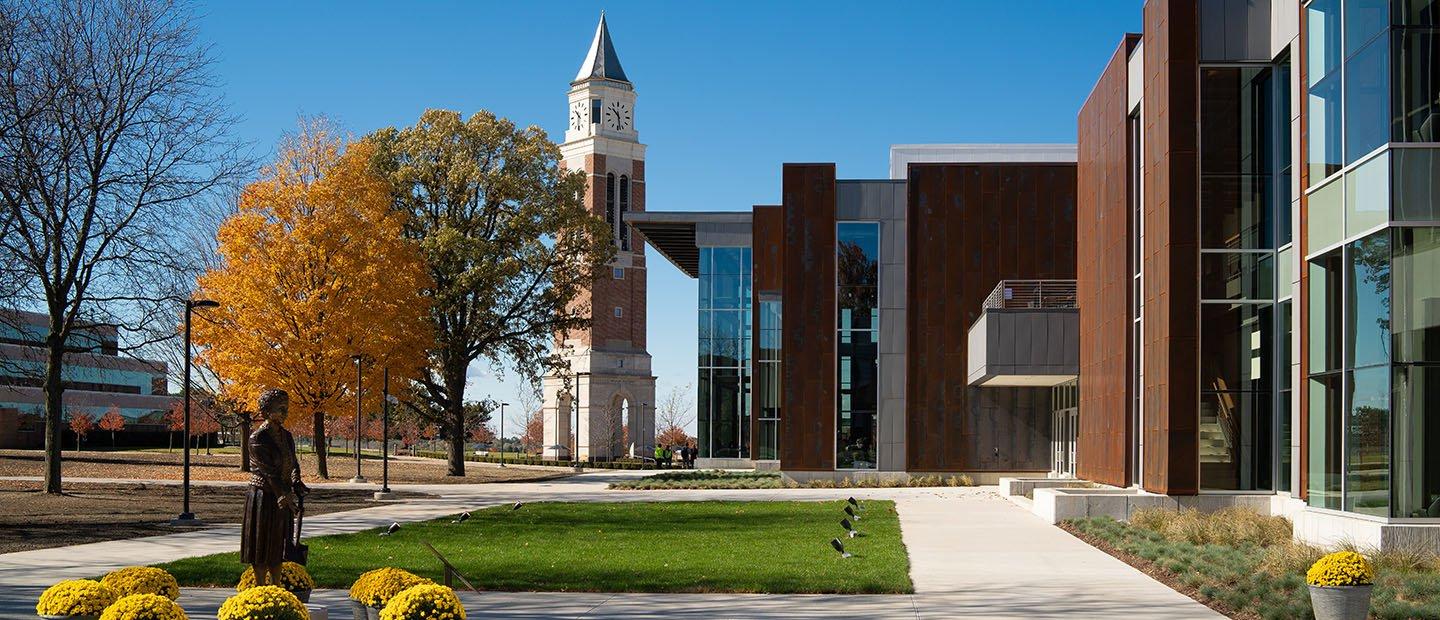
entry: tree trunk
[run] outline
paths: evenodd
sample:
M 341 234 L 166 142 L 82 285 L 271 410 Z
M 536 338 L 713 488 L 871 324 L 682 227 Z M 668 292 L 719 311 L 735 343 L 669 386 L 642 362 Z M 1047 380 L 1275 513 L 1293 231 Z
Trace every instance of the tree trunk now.
M 449 403 L 446 409 L 446 421 L 450 427 L 447 476 L 465 476 L 465 423 L 464 390 L 466 383 L 466 365 L 451 364 L 459 367 L 447 369 L 445 387 Z
M 47 339 L 47 362 L 45 380 L 45 465 L 45 492 L 58 495 L 62 491 L 61 458 L 62 445 L 63 385 L 61 378 L 64 349 L 63 340 L 55 333 L 52 325 L 52 333 Z
M 312 430 L 313 434 L 312 443 L 315 447 L 317 462 L 317 475 L 323 479 L 328 479 L 327 457 L 328 445 L 324 432 L 324 414 L 320 412 L 316 412 L 312 417 L 313 425 Z
M 243 415 L 240 424 L 240 449 L 241 461 L 240 472 L 251 472 L 250 461 L 250 455 L 248 441 L 251 432 L 250 429 L 251 423 L 248 415 Z

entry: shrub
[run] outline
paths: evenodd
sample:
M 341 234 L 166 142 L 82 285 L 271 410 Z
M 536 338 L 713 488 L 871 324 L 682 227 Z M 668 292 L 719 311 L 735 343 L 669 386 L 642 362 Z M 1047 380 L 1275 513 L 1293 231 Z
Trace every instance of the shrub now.
M 287 561 L 282 564 L 280 587 L 290 592 L 301 592 L 315 589 L 315 582 L 303 565 Z M 253 567 L 247 567 L 236 586 L 237 591 L 243 591 L 257 586 Z
M 431 583 L 428 579 L 423 578 L 402 569 L 388 567 L 369 571 L 361 575 L 354 583 L 349 592 L 350 598 L 370 607 L 384 607 L 394 596 L 413 586 Z
M 1253 545 L 1264 547 L 1288 543 L 1292 538 L 1292 525 L 1284 517 L 1264 515 L 1248 508 L 1231 507 L 1212 512 L 1202 512 L 1192 509 L 1177 511 L 1161 508 L 1138 509 L 1129 519 L 1132 525 L 1159 533 L 1168 540 L 1188 542 L 1192 544 Z
M 430 620 L 434 619 L 455 620 L 464 620 L 466 616 L 465 609 L 455 592 L 449 587 L 433 584 L 422 584 L 407 589 L 393 597 L 385 606 L 380 615 L 381 620 Z
M 103 583 L 91 580 L 70 580 L 60 582 L 45 590 L 37 601 L 36 612 L 40 615 L 71 616 L 90 616 L 99 615 L 106 608 L 116 602 L 118 595 L 113 589 Z
M 309 620 L 308 610 L 294 594 L 278 586 L 268 585 L 248 588 L 229 598 L 222 604 L 217 615 L 217 620 Z
M 1358 553 L 1351 551 L 1338 551 L 1325 556 L 1311 566 L 1306 575 L 1306 580 L 1309 585 L 1326 587 L 1368 585 L 1374 583 L 1374 571 L 1368 561 Z
M 141 566 L 133 566 L 119 569 L 104 576 L 101 582 L 114 590 L 119 597 L 126 597 L 137 594 L 156 594 L 164 596 L 173 601 L 179 597 L 179 588 L 177 580 L 163 569 Z
M 103 612 L 100 620 L 188 620 L 187 616 L 181 607 L 170 598 L 162 595 L 145 593 L 122 597 Z

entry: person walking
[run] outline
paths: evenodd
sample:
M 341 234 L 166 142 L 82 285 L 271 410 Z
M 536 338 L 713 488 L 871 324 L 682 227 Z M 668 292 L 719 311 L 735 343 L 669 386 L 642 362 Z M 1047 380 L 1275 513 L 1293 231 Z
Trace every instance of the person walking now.
M 664 466 L 664 457 L 665 449 L 663 444 L 657 443 L 654 448 L 654 454 L 655 464 L 658 469 Z

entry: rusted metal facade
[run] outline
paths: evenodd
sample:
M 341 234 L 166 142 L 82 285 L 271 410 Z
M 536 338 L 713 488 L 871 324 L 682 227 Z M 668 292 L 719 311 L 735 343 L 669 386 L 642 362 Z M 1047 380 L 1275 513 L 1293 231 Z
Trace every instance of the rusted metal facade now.
M 779 438 L 781 468 L 788 471 L 831 471 L 835 465 L 835 386 L 836 302 L 834 276 L 836 269 L 835 233 L 836 215 L 836 176 L 834 163 L 821 164 L 784 164 L 782 175 L 782 208 L 784 251 L 779 263 L 783 265 L 781 286 L 784 309 L 782 317 L 782 410 Z

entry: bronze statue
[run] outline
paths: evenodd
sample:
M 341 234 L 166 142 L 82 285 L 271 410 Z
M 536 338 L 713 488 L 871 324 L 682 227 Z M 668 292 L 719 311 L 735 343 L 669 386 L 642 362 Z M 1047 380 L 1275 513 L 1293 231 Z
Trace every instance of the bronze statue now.
M 282 565 L 302 495 L 309 491 L 302 481 L 293 436 L 283 427 L 288 414 L 288 395 L 284 390 L 268 389 L 259 396 L 257 407 L 266 421 L 248 437 L 252 463 L 252 476 L 247 492 L 242 528 L 241 561 L 252 566 L 257 585 L 280 585 Z

